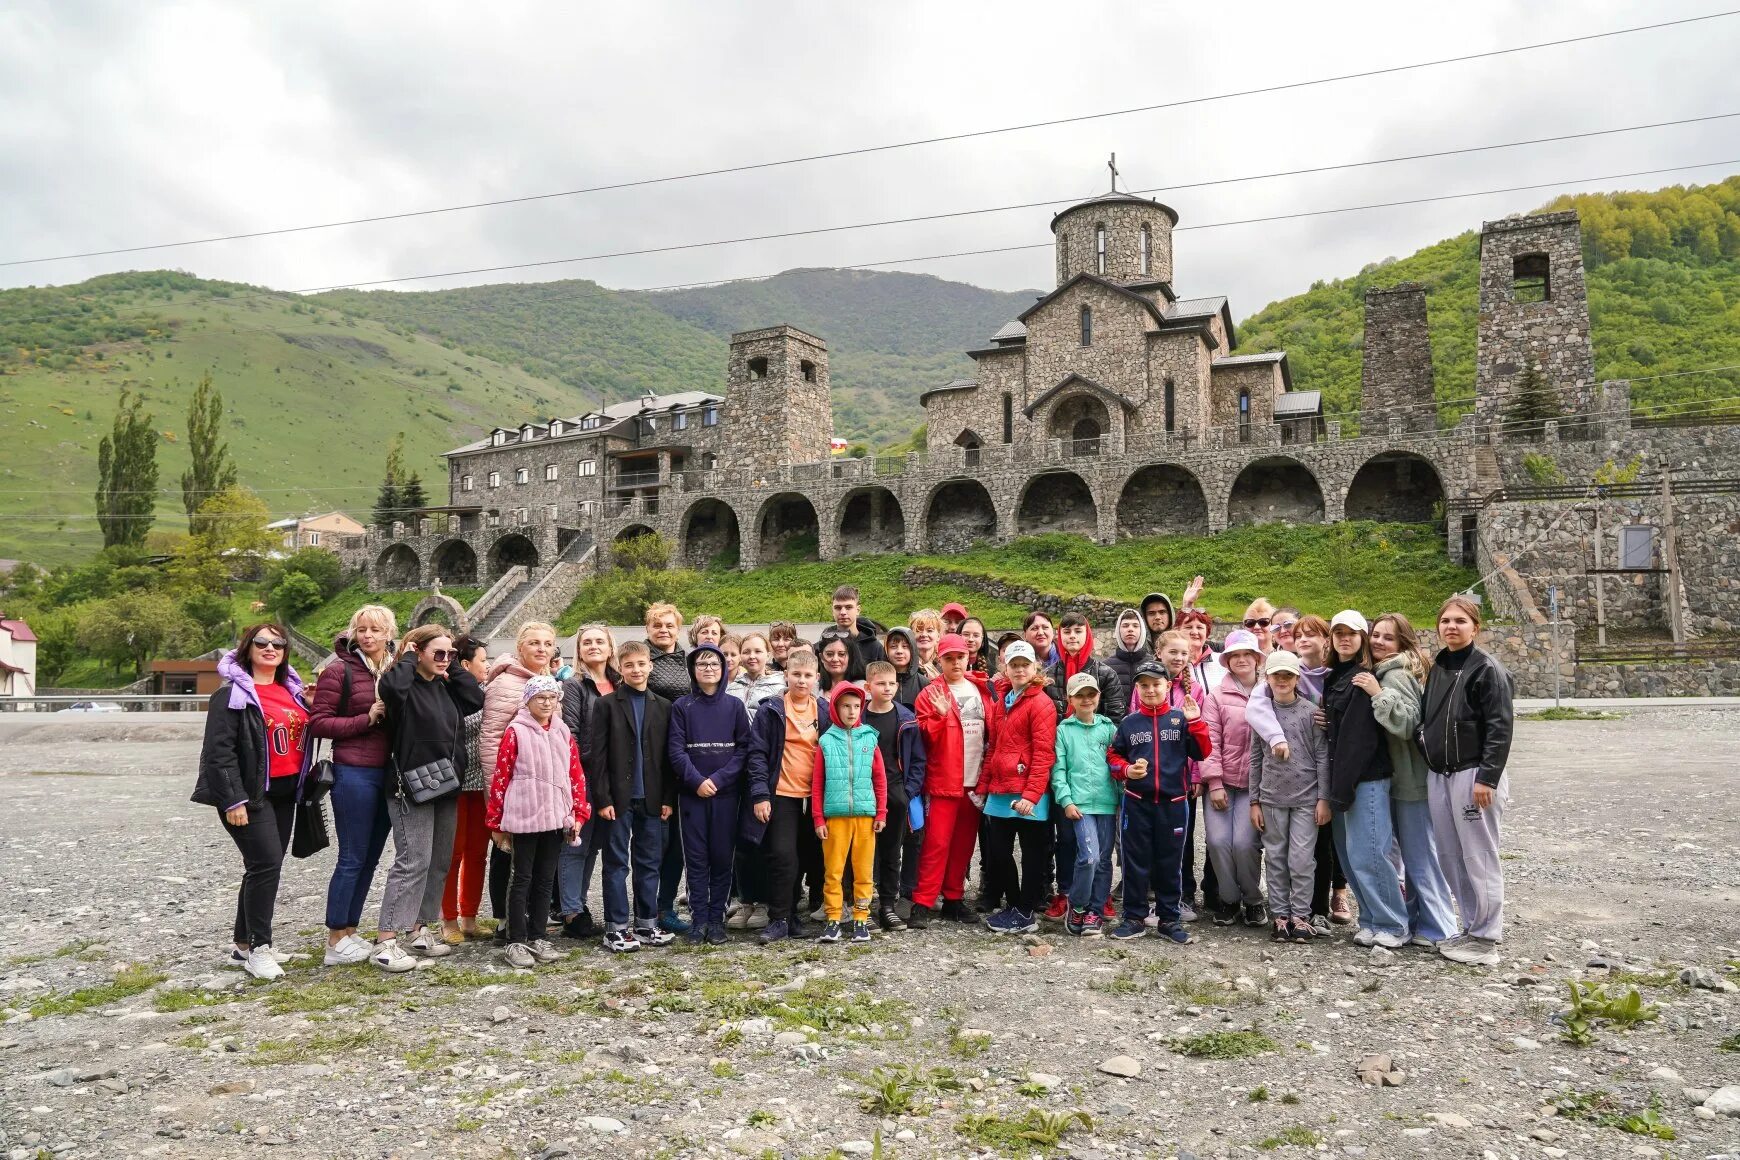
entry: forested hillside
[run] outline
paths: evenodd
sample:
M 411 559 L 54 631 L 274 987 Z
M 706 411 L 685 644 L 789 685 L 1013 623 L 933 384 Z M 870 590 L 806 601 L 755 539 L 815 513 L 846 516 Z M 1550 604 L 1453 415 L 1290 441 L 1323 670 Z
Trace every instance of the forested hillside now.
M 1551 202 L 1542 210 L 1576 209 L 1582 220 L 1597 378 L 1636 378 L 1632 399 L 1639 408 L 1656 409 L 1694 402 L 1740 410 L 1740 372 L 1652 379 L 1643 377 L 1740 363 L 1740 176 L 1715 185 L 1667 188 L 1656 192 L 1572 195 Z M 1473 230 L 1405 257 L 1374 263 L 1352 278 L 1316 283 L 1307 292 L 1269 305 L 1239 325 L 1240 350 L 1287 349 L 1296 386 L 1324 390 L 1326 409 L 1357 410 L 1363 343 L 1363 296 L 1367 288 L 1417 280 L 1426 286 L 1438 399 L 1462 399 L 1473 394 L 1478 306 L 1478 230 Z

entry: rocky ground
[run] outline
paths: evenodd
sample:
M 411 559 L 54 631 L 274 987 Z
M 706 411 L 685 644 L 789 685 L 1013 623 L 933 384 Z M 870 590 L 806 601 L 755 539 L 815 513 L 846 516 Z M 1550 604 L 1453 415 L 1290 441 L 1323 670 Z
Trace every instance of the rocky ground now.
M 141 716 L 69 723 L 0 717 L 0 882 L 7 884 L 0 957 L 0 1156 L 232 1156 L 243 1145 L 291 1156 L 893 1155 L 1229 1156 L 1316 1151 L 1368 1157 L 1702 1157 L 1739 1152 L 1740 1075 L 1740 774 L 1740 711 L 1634 710 L 1618 720 L 1521 724 L 1506 841 L 1511 924 L 1505 965 L 1492 971 L 1452 966 L 1425 952 L 1362 951 L 1347 941 L 1275 949 L 1260 931 L 1201 927 L 1192 946 L 1072 941 L 1054 926 L 1023 942 L 961 927 L 878 937 L 870 947 L 670 949 L 617 958 L 588 945 L 561 963 L 517 974 L 478 944 L 405 977 L 317 965 L 328 854 L 288 866 L 280 901 L 279 948 L 306 953 L 280 982 L 261 986 L 220 968 L 240 863 L 211 812 L 188 804 L 199 726 Z M 1618 1002 L 1566 1027 L 1567 983 L 1581 979 Z M 1623 998 L 1635 987 L 1644 1003 L 1630 1030 Z

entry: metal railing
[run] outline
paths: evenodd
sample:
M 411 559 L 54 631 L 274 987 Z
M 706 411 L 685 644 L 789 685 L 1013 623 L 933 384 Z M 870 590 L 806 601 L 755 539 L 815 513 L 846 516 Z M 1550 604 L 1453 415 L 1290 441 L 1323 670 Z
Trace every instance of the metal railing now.
M 149 694 L 117 693 L 110 695 L 52 695 L 0 697 L 0 711 L 23 711 L 21 705 L 47 706 L 46 712 L 57 712 L 75 704 L 117 704 L 125 713 L 153 708 L 157 711 L 205 711 L 211 694 Z M 107 715 L 103 710 L 79 715 L 97 717 Z

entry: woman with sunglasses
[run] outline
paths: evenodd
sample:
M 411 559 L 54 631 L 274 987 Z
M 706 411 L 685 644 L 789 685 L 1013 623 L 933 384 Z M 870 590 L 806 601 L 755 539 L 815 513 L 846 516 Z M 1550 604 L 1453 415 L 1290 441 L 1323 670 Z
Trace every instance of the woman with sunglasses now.
M 1275 610 L 1271 602 L 1263 597 L 1259 597 L 1250 603 L 1244 613 L 1243 624 L 1246 629 L 1255 635 L 1263 656 L 1267 654 L 1273 646 L 1271 631 Z
M 248 627 L 235 649 L 220 660 L 217 671 L 225 682 L 210 697 L 197 783 L 190 800 L 214 808 L 242 856 L 244 871 L 238 895 L 229 965 L 238 966 L 256 979 L 271 980 L 282 976 L 281 963 L 289 957 L 273 951 L 273 918 L 283 859 L 288 848 L 299 786 L 308 764 L 307 727 L 310 711 L 302 693 L 302 681 L 289 662 L 287 633 L 282 626 L 268 623 Z
M 446 758 L 458 772 L 466 766 L 463 719 L 484 707 L 484 692 L 470 672 L 458 663 L 450 629 L 436 623 L 415 628 L 405 636 L 397 661 L 378 681 L 378 694 L 386 706 L 391 776 L 387 792 L 395 855 L 384 887 L 376 946 L 369 961 L 389 974 L 414 970 L 416 960 L 398 944 L 398 933 L 409 932 L 411 947 L 432 958 L 450 954 L 454 949 L 438 933 L 443 891 L 454 848 L 460 790 L 456 782 L 452 793 L 418 804 L 403 792 L 400 773 Z

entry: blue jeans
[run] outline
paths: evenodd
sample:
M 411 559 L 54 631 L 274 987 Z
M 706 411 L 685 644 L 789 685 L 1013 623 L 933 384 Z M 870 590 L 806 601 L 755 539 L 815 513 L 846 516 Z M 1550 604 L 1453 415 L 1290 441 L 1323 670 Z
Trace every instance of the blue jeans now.
M 1063 828 L 1071 830 L 1075 849 L 1070 887 L 1068 892 L 1071 909 L 1078 911 L 1096 911 L 1103 907 L 1109 896 L 1112 876 L 1112 854 L 1118 814 L 1085 814 L 1073 822 L 1065 820 Z
M 595 818 L 593 825 L 603 834 L 597 843 L 602 847 L 603 867 L 603 907 L 606 931 L 629 927 L 631 915 L 628 881 L 632 868 L 633 886 L 633 926 L 638 929 L 653 928 L 658 917 L 658 891 L 666 825 L 656 814 L 649 815 L 644 800 L 638 799 L 612 821 Z
M 334 763 L 334 783 L 329 795 L 338 851 L 328 889 L 325 924 L 334 931 L 358 926 L 391 824 L 386 804 L 387 770 L 383 767 L 364 767 Z
M 1360 928 L 1406 938 L 1409 933 L 1407 908 L 1389 855 L 1395 841 L 1390 798 L 1390 781 L 1386 778 L 1360 783 L 1355 790 L 1354 801 L 1348 810 L 1335 816 L 1333 824 L 1337 852 L 1358 905 L 1358 921 Z
M 600 852 L 599 838 L 601 821 L 595 815 L 582 826 L 580 842 L 576 845 L 562 844 L 558 858 L 557 873 L 557 889 L 560 913 L 566 918 L 577 915 L 586 908 L 594 869 Z
M 1458 931 L 1455 908 L 1450 885 L 1440 864 L 1433 832 L 1429 800 L 1405 801 L 1392 799 L 1393 820 L 1403 862 L 1407 889 L 1407 911 L 1413 933 L 1436 942 L 1453 937 Z

